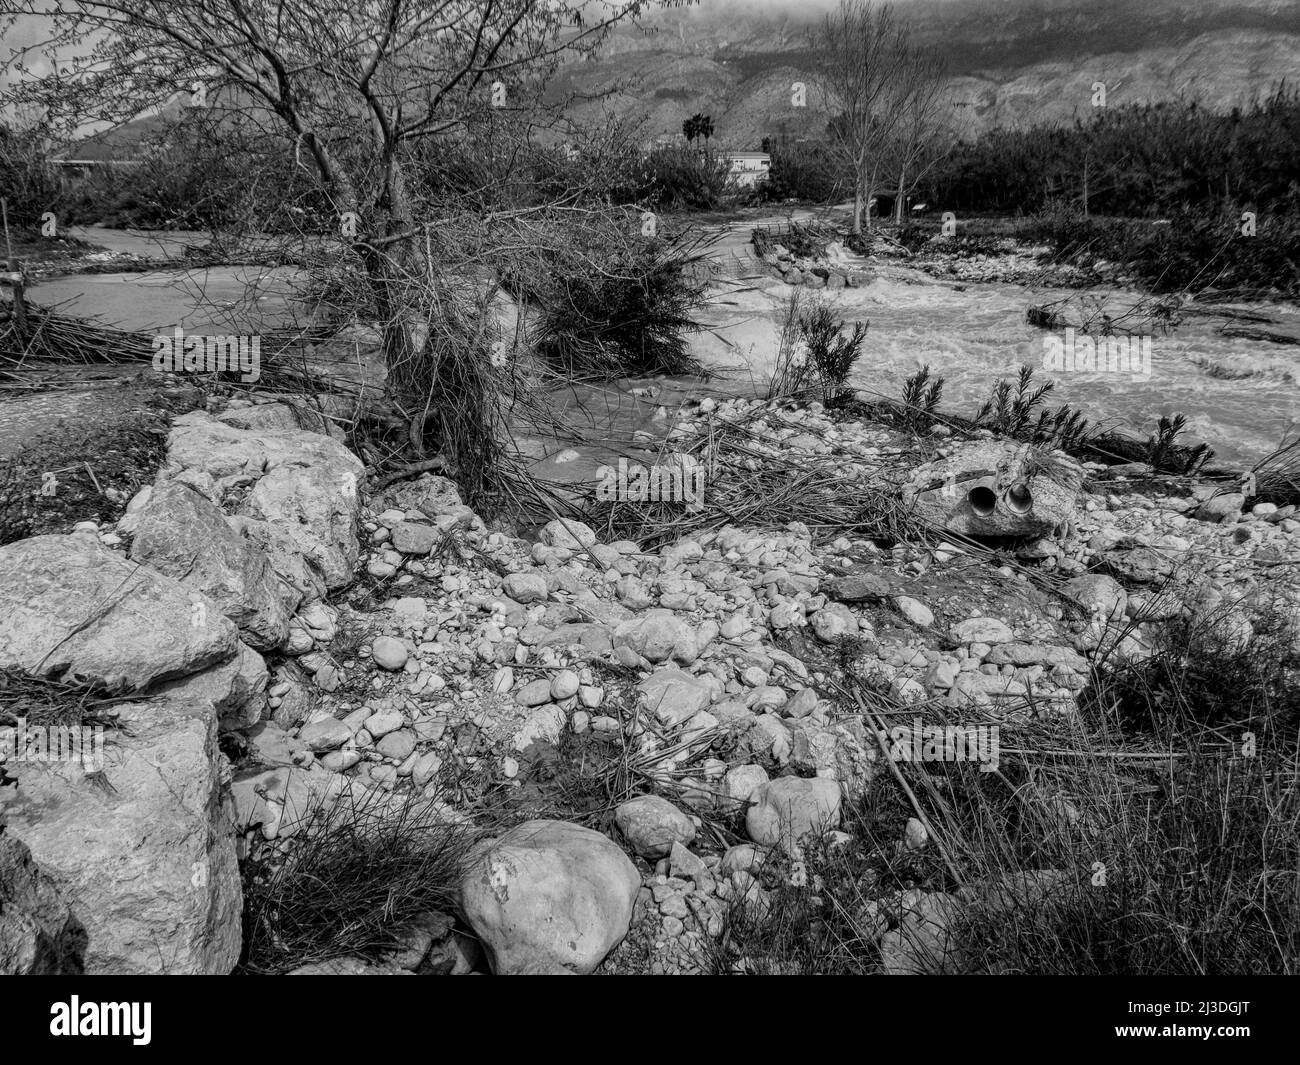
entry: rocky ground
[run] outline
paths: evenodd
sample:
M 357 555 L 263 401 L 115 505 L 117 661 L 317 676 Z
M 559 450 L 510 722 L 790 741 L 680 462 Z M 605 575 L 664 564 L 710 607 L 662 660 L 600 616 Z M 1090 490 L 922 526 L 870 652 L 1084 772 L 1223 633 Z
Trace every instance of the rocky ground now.
M 0 666 L 74 678 L 140 697 L 120 710 L 104 792 L 68 766 L 14 762 L 0 799 L 13 872 L 0 865 L 0 959 L 31 972 L 71 966 L 79 928 L 89 972 L 229 972 L 240 959 L 238 861 L 288 855 L 311 834 L 313 812 L 344 799 L 400 808 L 425 800 L 447 824 L 477 825 L 486 835 L 462 873 L 455 912 L 430 912 L 400 928 L 401 950 L 385 959 L 335 958 L 298 967 L 297 972 L 701 972 L 715 966 L 718 939 L 738 911 L 760 919 L 770 904 L 770 855 L 797 881 L 811 839 L 847 844 L 841 812 L 888 773 L 889 746 L 845 686 L 849 678 L 928 719 L 1000 725 L 1005 746 L 1020 726 L 1072 715 L 1100 655 L 1141 659 L 1156 626 L 1188 609 L 1214 611 L 1241 642 L 1269 603 L 1296 603 L 1299 522 L 1288 509 L 1129 468 L 1078 467 L 1072 490 L 1052 498 L 1042 472 L 1027 474 L 1042 512 L 1002 516 L 1021 537 L 989 551 L 957 533 L 894 545 L 796 522 L 781 528 L 698 528 L 652 552 L 563 517 L 522 538 L 489 529 L 447 479 L 427 474 L 367 496 L 364 470 L 325 422 L 306 425 L 292 403 L 231 401 L 176 419 L 163 470 L 114 527 L 90 525 L 0 547 Z M 915 445 L 893 429 L 808 408 L 708 400 L 684 414 L 671 435 L 680 447 L 715 424 L 744 417 L 757 430 L 753 455 L 837 459 L 847 491 Z M 894 891 L 881 897 L 879 972 L 933 969 L 933 943 L 962 894 Z M 958 510 L 952 498 L 926 494 L 930 475 L 965 484 L 998 441 L 934 439 L 913 480 L 922 505 Z M 925 826 L 911 820 L 898 846 L 925 849 Z M 592 762 L 580 799 L 559 784 Z

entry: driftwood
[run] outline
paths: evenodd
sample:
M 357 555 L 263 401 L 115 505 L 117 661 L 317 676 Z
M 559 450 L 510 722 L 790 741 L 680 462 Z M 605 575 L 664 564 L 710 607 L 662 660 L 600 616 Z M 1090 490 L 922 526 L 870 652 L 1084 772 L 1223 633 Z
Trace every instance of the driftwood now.
M 1226 337 L 1253 340 L 1285 345 L 1300 345 L 1300 335 L 1279 330 L 1259 327 L 1234 325 L 1228 324 L 1219 330 L 1220 335 Z
M 1052 329 L 1064 327 L 1069 323 L 1057 312 L 1052 310 L 1045 306 L 1031 305 L 1026 311 L 1026 324 L 1042 328 Z
M 1177 308 L 1178 312 L 1185 316 L 1189 315 L 1209 317 L 1214 317 L 1266 324 L 1277 324 L 1277 319 L 1261 313 L 1222 307 L 1210 306 L 1197 306 L 1185 305 Z
M 437 457 L 408 465 L 400 469 L 386 475 L 377 482 L 373 490 L 375 494 L 400 481 L 412 478 L 425 472 L 438 471 L 443 471 L 448 467 L 448 462 L 445 456 Z

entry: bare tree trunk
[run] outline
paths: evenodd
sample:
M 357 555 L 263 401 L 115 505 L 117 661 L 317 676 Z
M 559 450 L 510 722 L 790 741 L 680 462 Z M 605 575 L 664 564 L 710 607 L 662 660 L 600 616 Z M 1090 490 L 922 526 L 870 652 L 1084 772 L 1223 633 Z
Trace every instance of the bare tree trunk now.
M 860 181 L 855 181 L 853 221 L 852 231 L 853 235 L 858 236 L 862 234 L 862 218 L 863 198 Z
M 894 214 L 896 224 L 902 225 L 903 215 L 903 208 L 906 188 L 905 179 L 906 172 L 904 168 L 900 173 L 897 189 Z

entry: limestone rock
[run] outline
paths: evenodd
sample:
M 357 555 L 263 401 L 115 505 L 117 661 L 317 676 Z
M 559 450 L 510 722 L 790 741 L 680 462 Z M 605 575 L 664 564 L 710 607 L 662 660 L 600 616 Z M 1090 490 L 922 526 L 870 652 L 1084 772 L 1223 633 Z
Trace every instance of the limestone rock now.
M 10 834 L 0 833 L 0 975 L 80 975 L 84 970 L 86 934 L 52 878 L 37 866 L 26 846 Z
M 881 953 L 880 972 L 884 975 L 932 975 L 961 973 L 966 966 L 958 946 L 953 927 L 960 913 L 960 904 L 952 895 L 933 893 L 924 896 L 904 911 L 898 928 L 885 934 L 880 941 Z
M 1009 643 L 1014 640 L 1013 631 L 1006 623 L 996 618 L 980 617 L 965 620 L 953 625 L 952 636 L 958 643 L 965 644 L 982 643 L 992 645 Z
M 617 845 L 599 833 L 567 822 L 527 821 L 484 848 L 461 882 L 461 911 L 484 945 L 492 970 L 499 975 L 546 974 L 589 974 L 626 935 L 641 882 L 635 866 Z
M 646 859 L 655 860 L 668 856 L 674 843 L 688 844 L 695 838 L 696 830 L 690 818 L 661 796 L 646 795 L 637 797 L 620 804 L 615 813 L 615 822 L 636 853 Z
M 165 683 L 151 690 L 149 694 L 163 694 L 186 702 L 207 704 L 219 715 L 222 731 L 234 731 L 248 727 L 260 721 L 266 708 L 266 691 L 269 679 L 264 659 L 256 652 L 239 640 L 234 657 L 181 679 Z
M 507 574 L 503 581 L 503 589 L 506 595 L 517 602 L 523 604 L 546 601 L 548 590 L 545 574 L 537 571 L 524 571 Z
M 178 480 L 188 473 L 187 483 L 211 485 L 208 497 L 220 505 L 227 490 L 239 482 L 250 483 L 268 472 L 286 467 L 311 468 L 323 472 L 335 491 L 356 498 L 364 471 L 362 463 L 341 443 L 325 435 L 299 430 L 247 430 L 221 422 L 199 410 L 179 416 L 173 421 L 162 479 Z
M 233 830 L 221 783 L 216 716 L 208 706 L 165 698 L 147 703 L 118 705 L 120 730 L 105 746 L 102 788 L 85 779 L 83 766 L 69 762 L 18 763 L 18 788 L 0 790 L 0 816 L 12 836 L 30 848 L 32 859 L 53 881 L 87 934 L 85 965 L 87 974 L 228 974 L 238 960 L 241 943 L 241 890 Z
M 156 487 L 138 517 L 131 558 L 173 578 L 213 600 L 253 648 L 272 649 L 281 645 L 287 636 L 289 620 L 302 596 L 277 577 L 266 554 L 254 543 L 235 534 L 218 507 L 193 490 L 175 482 L 162 482 Z
M 618 626 L 613 637 L 614 646 L 627 646 L 651 663 L 662 663 L 673 657 L 680 661 L 687 663 L 694 661 L 697 654 L 695 636 L 690 626 L 670 610 L 656 609 L 639 618 L 628 620 Z
M 903 595 L 894 597 L 894 605 L 901 615 L 911 624 L 917 627 L 926 628 L 933 624 L 934 616 L 931 610 L 924 604 L 914 598 Z
M 405 554 L 420 556 L 429 555 L 442 540 L 442 534 L 436 527 L 408 521 L 394 523 L 392 530 L 392 545 L 394 549 Z
M 818 836 L 839 826 L 841 805 L 841 787 L 833 780 L 814 778 L 780 777 L 754 789 L 750 797 L 752 804 L 746 813 L 746 828 L 752 841 L 763 846 L 780 846 L 796 851 L 801 841 L 810 836 Z
M 236 627 L 222 615 L 217 605 L 149 568 L 133 564 L 87 536 L 39 536 L 0 547 L 0 667 L 16 667 L 27 672 L 93 684 L 109 692 L 138 692 L 161 680 L 184 676 L 229 659 L 236 651 Z
M 1115 621 L 1123 617 L 1127 607 L 1127 592 L 1114 578 L 1100 574 L 1086 574 L 1066 581 L 1062 587 L 1062 591 L 1081 606 L 1090 615 L 1109 621 Z
M 841 576 L 829 582 L 829 593 L 831 597 L 841 601 L 850 602 L 883 600 L 891 594 L 892 587 L 888 580 L 878 576 L 869 574 Z
M 434 474 L 425 474 L 414 480 L 396 484 L 385 490 L 375 501 L 377 507 L 395 509 L 403 512 L 418 511 L 435 520 L 445 514 L 452 513 L 465 504 L 455 483 L 444 477 Z
M 1224 493 L 1213 496 L 1201 504 L 1195 512 L 1194 516 L 1197 520 L 1214 523 L 1226 521 L 1237 521 L 1245 504 L 1245 496 L 1241 493 Z
M 357 526 L 359 507 L 354 469 L 347 462 L 323 466 L 279 466 L 257 480 L 245 503 L 244 510 L 251 517 L 268 522 L 284 532 L 303 556 L 318 568 L 328 589 L 335 590 L 350 583 L 359 553 Z
M 599 541 L 596 533 L 588 526 L 581 522 L 570 519 L 553 519 L 543 527 L 540 535 L 541 543 L 548 546 L 576 552 L 595 544 Z
M 705 680 L 673 667 L 665 667 L 657 670 L 638 684 L 637 688 L 646 705 L 662 723 L 672 726 L 679 725 L 710 704 L 713 697 L 713 687 Z
M 377 665 L 384 669 L 392 671 L 403 669 L 408 659 L 409 653 L 402 641 L 390 636 L 380 636 L 373 641 L 371 649 L 372 658 Z

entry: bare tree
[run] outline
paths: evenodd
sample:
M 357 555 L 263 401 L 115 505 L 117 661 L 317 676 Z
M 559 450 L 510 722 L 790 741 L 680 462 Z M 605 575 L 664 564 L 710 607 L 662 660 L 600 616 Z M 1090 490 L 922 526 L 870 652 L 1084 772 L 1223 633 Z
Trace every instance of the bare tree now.
M 953 110 L 942 58 L 934 50 L 907 45 L 900 55 L 895 86 L 891 92 L 891 107 L 896 117 L 892 162 L 897 171 L 895 206 L 895 221 L 902 222 L 907 197 L 931 169 L 951 150 L 955 140 L 951 119 Z
M 887 155 L 900 119 L 894 107 L 896 84 L 909 52 L 905 34 L 889 5 L 875 7 L 870 0 L 842 0 L 837 10 L 827 14 L 817 40 L 819 55 L 817 82 L 825 99 L 825 108 L 833 115 L 827 129 L 836 153 L 854 179 L 853 234 L 861 234 L 863 207 L 877 191 L 886 167 Z
M 439 258 L 446 218 L 431 218 L 414 190 L 411 170 L 420 144 L 436 139 L 465 139 L 493 113 L 537 107 L 544 81 L 565 57 L 592 51 L 616 23 L 664 0 L 7 0 L 0 33 L 22 20 L 37 19 L 47 30 L 44 41 L 9 56 L 6 65 L 15 76 L 0 97 L 0 106 L 32 105 L 69 137 L 90 123 L 118 125 L 162 110 L 184 93 L 192 103 L 218 104 L 258 116 L 283 134 L 291 164 L 313 172 L 336 219 L 337 233 L 361 262 L 380 318 L 391 386 L 420 404 L 439 391 L 455 396 L 429 323 L 450 321 L 448 280 Z M 28 63 L 47 54 L 58 58 L 56 68 L 37 74 Z M 472 339 L 482 340 L 482 331 L 466 320 Z

